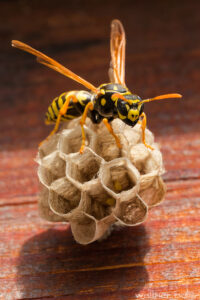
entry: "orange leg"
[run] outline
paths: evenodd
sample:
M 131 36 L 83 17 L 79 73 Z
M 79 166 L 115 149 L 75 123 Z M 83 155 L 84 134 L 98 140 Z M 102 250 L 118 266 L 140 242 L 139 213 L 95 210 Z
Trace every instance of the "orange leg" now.
M 83 113 L 82 117 L 80 121 L 81 128 L 82 134 L 82 144 L 80 149 L 80 153 L 82 154 L 85 146 L 85 142 L 86 138 L 84 128 L 85 121 L 87 117 L 87 114 L 89 109 L 92 110 L 93 110 L 93 103 L 91 102 L 89 102 L 86 106 Z
M 78 102 L 78 100 L 75 95 L 71 95 L 69 94 L 66 98 L 66 100 L 64 104 L 61 108 L 57 117 L 55 126 L 53 130 L 51 132 L 47 137 L 46 139 L 42 141 L 39 145 L 40 147 L 43 143 L 43 142 L 47 141 L 52 135 L 56 133 L 59 127 L 60 121 L 61 121 L 61 117 L 66 114 L 69 104 L 69 103 L 72 98 L 73 102 Z
M 112 134 L 115 139 L 116 143 L 118 147 L 118 148 L 122 148 L 119 138 L 116 136 L 110 123 L 109 123 L 107 118 L 105 118 L 104 117 L 103 122 L 107 128 L 110 133 Z
M 143 117 L 141 124 L 142 132 L 142 140 L 144 144 L 146 147 L 152 149 L 150 150 L 154 150 L 154 148 L 147 144 L 146 145 L 145 136 L 146 121 L 146 114 L 143 112 L 141 115 L 141 117 Z

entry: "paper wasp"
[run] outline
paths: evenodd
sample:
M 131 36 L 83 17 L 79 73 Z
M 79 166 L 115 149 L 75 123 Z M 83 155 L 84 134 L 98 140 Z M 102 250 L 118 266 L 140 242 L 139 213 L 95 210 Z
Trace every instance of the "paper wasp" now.
M 120 140 L 114 132 L 110 123 L 114 118 L 120 118 L 122 121 L 130 126 L 134 126 L 140 120 L 142 131 L 142 140 L 145 146 L 153 150 L 151 146 L 146 144 L 145 139 L 146 116 L 144 112 L 144 104 L 151 101 L 160 100 L 168 98 L 181 98 L 181 94 L 167 94 L 143 100 L 138 96 L 130 92 L 125 83 L 125 47 L 126 41 L 124 28 L 119 20 L 113 20 L 111 24 L 111 38 L 110 42 L 111 52 L 111 62 L 109 71 L 110 83 L 102 84 L 98 87 L 96 87 L 51 58 L 27 45 L 19 41 L 13 40 L 11 45 L 13 46 L 30 53 L 36 56 L 38 62 L 78 82 L 87 88 L 91 92 L 85 91 L 75 91 L 65 92 L 53 100 L 47 111 L 45 122 L 46 124 L 55 123 L 54 129 L 44 141 L 45 141 L 58 130 L 60 122 L 67 121 L 82 115 L 80 122 L 82 134 L 82 144 L 80 150 L 80 154 L 84 150 L 86 136 L 85 138 L 84 126 L 86 118 L 89 117 L 93 123 L 99 124 L 102 120 L 115 139 L 116 143 L 119 148 L 121 147 Z

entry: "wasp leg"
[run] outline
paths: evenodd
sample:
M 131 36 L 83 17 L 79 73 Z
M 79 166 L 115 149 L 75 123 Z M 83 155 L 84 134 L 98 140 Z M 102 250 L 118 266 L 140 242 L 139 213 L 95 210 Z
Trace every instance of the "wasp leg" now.
M 85 107 L 82 117 L 80 121 L 81 128 L 82 134 L 82 144 L 80 149 L 80 153 L 82 154 L 85 146 L 85 142 L 86 138 L 84 128 L 85 121 L 87 117 L 87 114 L 89 109 L 92 110 L 93 110 L 93 103 L 91 102 L 89 102 Z
M 56 123 L 54 128 L 51 132 L 46 138 L 46 139 L 42 141 L 39 145 L 40 146 L 46 141 L 54 134 L 56 133 L 59 127 L 60 121 L 61 121 L 61 117 L 66 114 L 69 104 L 70 100 L 72 99 L 73 102 L 78 102 L 78 100 L 75 95 L 71 95 L 69 94 L 66 98 L 66 100 L 64 104 L 61 108 L 59 112 L 58 116 L 56 120 Z
M 147 123 L 146 119 L 146 115 L 144 112 L 141 114 L 141 118 L 142 116 L 143 118 L 141 122 L 142 134 L 142 141 L 146 147 L 152 149 L 150 150 L 154 150 L 154 148 L 147 144 L 146 143 L 145 139 L 145 135 L 146 121 Z
M 115 139 L 116 143 L 118 147 L 118 148 L 122 148 L 119 138 L 116 136 L 110 123 L 109 123 L 107 118 L 104 118 L 103 120 L 103 124 L 104 123 L 108 130 L 112 135 Z

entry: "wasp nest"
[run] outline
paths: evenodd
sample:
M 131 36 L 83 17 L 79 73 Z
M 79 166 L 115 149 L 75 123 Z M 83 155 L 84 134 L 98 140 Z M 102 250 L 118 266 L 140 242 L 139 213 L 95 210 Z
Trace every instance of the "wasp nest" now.
M 160 203 L 164 196 L 165 192 L 165 186 L 161 177 L 163 170 L 162 156 L 151 132 L 146 129 L 146 142 L 154 147 L 153 151 L 145 147 L 141 139 L 142 134 L 140 125 L 138 124 L 133 128 L 126 125 L 117 119 L 112 122 L 112 126 L 114 131 L 121 141 L 122 149 L 118 148 L 113 137 L 107 130 L 104 124 L 94 125 L 89 119 L 85 125 L 86 141 L 86 146 L 82 155 L 79 151 L 82 139 L 79 118 L 68 123 L 66 127 L 43 144 L 39 149 L 37 160 L 39 165 L 38 172 L 39 179 L 41 183 L 41 188 L 39 200 L 39 207 L 40 215 L 47 220 L 56 222 L 62 221 L 70 223 L 72 232 L 76 241 L 82 244 L 87 244 L 103 237 L 108 232 L 111 225 L 118 223 L 129 226 L 134 226 L 143 222 L 147 215 L 148 209 Z

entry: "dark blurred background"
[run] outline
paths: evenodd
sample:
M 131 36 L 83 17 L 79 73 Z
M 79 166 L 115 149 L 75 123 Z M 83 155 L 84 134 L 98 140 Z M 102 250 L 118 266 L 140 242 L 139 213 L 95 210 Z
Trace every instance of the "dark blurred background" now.
M 110 58 L 109 40 L 110 32 L 110 23 L 112 19 L 118 18 L 122 21 L 126 31 L 127 40 L 126 63 L 126 82 L 130 90 L 144 98 L 150 97 L 169 92 L 178 92 L 183 94 L 183 100 L 170 100 L 148 104 L 145 108 L 148 118 L 148 126 L 162 139 L 167 135 L 174 134 L 174 123 L 176 128 L 177 134 L 197 131 L 199 125 L 200 67 L 200 1 L 118 1 L 65 1 L 59 0 L 53 1 L 22 0 L 18 1 L 0 1 L 0 72 L 1 130 L 0 145 L 1 149 L 25 148 L 36 148 L 39 141 L 43 140 L 50 130 L 43 122 L 46 110 L 53 98 L 65 91 L 73 89 L 84 89 L 80 85 L 47 68 L 36 63 L 34 57 L 11 47 L 11 39 L 17 39 L 26 43 L 54 58 L 96 86 L 109 80 L 107 74 Z

